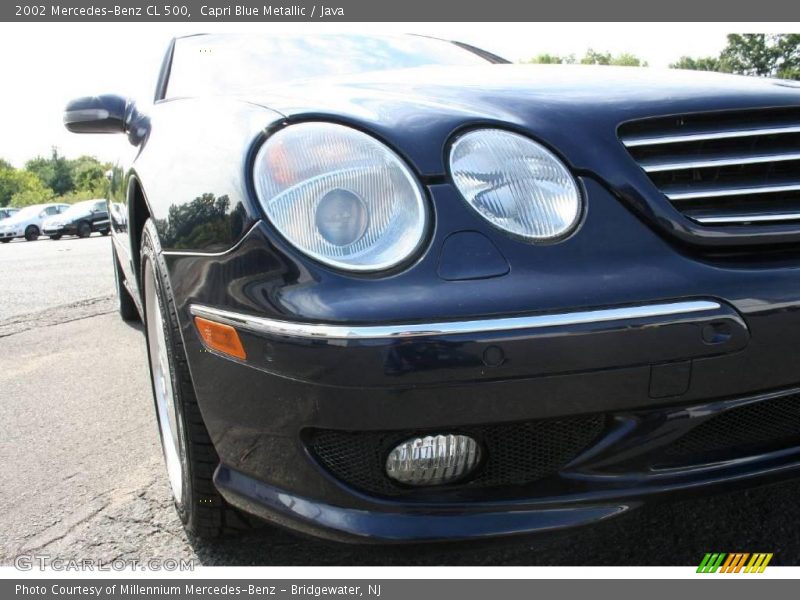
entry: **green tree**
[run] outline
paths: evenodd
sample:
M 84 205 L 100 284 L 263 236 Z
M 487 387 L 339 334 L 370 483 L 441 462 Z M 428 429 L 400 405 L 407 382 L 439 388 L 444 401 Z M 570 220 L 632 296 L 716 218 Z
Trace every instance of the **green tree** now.
M 585 55 L 580 61 L 581 64 L 588 65 L 611 65 L 612 61 L 612 57 L 609 52 L 601 53 L 589 48 Z
M 10 200 L 10 204 L 16 207 L 20 207 L 48 202 L 52 200 L 54 196 L 53 190 L 43 184 L 41 180 L 34 174 L 26 170 L 17 170 L 15 173 L 17 180 L 17 190 L 12 196 Z
M 730 72 L 729 67 L 718 58 L 714 57 L 706 57 L 694 58 L 683 55 L 676 63 L 670 64 L 670 68 L 677 69 L 705 71 L 713 71 Z
M 630 53 L 622 53 L 611 58 L 611 64 L 617 66 L 625 66 L 644 67 L 649 66 L 647 62 L 642 60 L 636 56 Z
M 13 168 L 0 168 L 0 206 L 23 206 L 37 203 L 53 197 L 53 193 L 34 174 L 24 170 L 18 170 Z
M 674 68 L 723 72 L 755 76 L 800 79 L 800 34 L 729 34 L 727 38 L 727 44 L 718 57 L 693 58 L 685 56 L 669 67 Z
M 9 204 L 14 194 L 20 191 L 17 174 L 15 169 L 4 166 L 0 166 L 0 207 L 4 207 Z
M 72 203 L 83 200 L 107 197 L 109 184 L 106 174 L 113 166 L 108 163 L 103 163 L 91 156 L 83 156 L 70 161 L 59 155 L 54 147 L 50 158 L 38 157 L 28 161 L 25 169 L 16 169 L 7 161 L 0 159 L 0 206 L 23 206 L 56 200 L 67 203 Z
M 14 193 L 18 191 L 15 184 L 15 169 L 9 162 L 1 158 L 0 159 L 0 208 L 8 205 Z
M 613 55 L 609 52 L 597 52 L 590 48 L 581 60 L 581 64 L 592 65 L 623 66 L 647 66 L 647 62 L 642 60 L 634 55 L 629 53 L 625 53 Z
M 36 175 L 46 187 L 48 187 L 57 195 L 61 195 L 74 190 L 73 172 L 69 161 L 58 153 L 58 149 L 53 146 L 50 158 L 38 157 L 28 161 L 26 164 L 26 170 Z
M 96 187 L 98 182 L 105 180 L 105 173 L 109 170 L 109 166 L 102 163 L 95 158 L 90 156 L 82 156 L 77 159 L 70 161 L 70 166 L 75 189 L 80 190 L 88 190 Z
M 533 58 L 523 62 L 527 64 L 573 64 L 577 62 L 574 55 L 563 56 L 546 53 L 542 53 Z
M 533 58 L 523 62 L 529 64 L 575 64 L 578 62 L 585 65 L 602 65 L 625 66 L 647 66 L 647 62 L 630 53 L 625 53 L 613 55 L 609 52 L 598 52 L 592 49 L 588 49 L 584 57 L 577 61 L 574 55 L 560 55 L 545 53 L 540 54 Z

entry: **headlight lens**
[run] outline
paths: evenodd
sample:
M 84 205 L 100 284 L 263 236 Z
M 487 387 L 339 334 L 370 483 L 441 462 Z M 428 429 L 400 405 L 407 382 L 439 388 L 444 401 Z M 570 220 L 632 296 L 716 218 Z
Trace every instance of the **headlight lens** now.
M 484 129 L 470 132 L 458 138 L 452 146 L 449 159 L 451 173 L 455 184 L 470 206 L 493 225 L 513 235 L 532 242 L 551 241 L 565 236 L 578 224 L 582 210 L 581 194 L 572 175 L 554 154 L 539 144 L 521 135 L 497 129 Z
M 348 127 L 330 123 L 310 122 L 289 126 L 275 133 L 264 142 L 255 159 L 254 178 L 259 199 L 270 222 L 299 250 L 325 264 L 352 271 L 375 271 L 390 268 L 409 258 L 424 240 L 428 216 L 422 190 L 415 177 L 395 153 L 369 135 Z

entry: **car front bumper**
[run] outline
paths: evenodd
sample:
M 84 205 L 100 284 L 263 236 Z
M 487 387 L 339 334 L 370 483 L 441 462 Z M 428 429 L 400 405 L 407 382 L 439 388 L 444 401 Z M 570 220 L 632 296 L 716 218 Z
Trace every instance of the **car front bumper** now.
M 248 354 L 248 363 L 226 359 L 205 348 L 193 355 L 194 374 L 197 392 L 205 400 L 203 413 L 222 459 L 214 483 L 230 503 L 261 517 L 320 536 L 343 540 L 424 541 L 539 532 L 592 523 L 624 513 L 651 498 L 670 492 L 692 491 L 792 473 L 800 466 L 800 438 L 782 426 L 769 440 L 736 429 L 733 441 L 716 443 L 714 430 L 750 420 L 757 431 L 761 412 L 771 419 L 796 410 L 800 423 L 800 390 L 794 389 L 701 403 L 674 403 L 696 382 L 718 371 L 723 363 L 746 355 L 750 332 L 735 311 L 719 302 L 704 300 L 515 319 L 512 330 L 505 319 L 480 322 L 419 325 L 396 335 L 371 327 L 290 327 L 292 333 L 271 321 L 194 307 L 193 314 L 236 326 Z M 583 444 L 545 469 L 549 471 L 527 482 L 521 468 L 516 486 L 506 482 L 489 488 L 468 483 L 424 490 L 401 490 L 388 496 L 347 475 L 354 470 L 326 464 L 309 444 L 309 431 L 337 431 L 356 436 L 377 432 L 394 444 L 421 433 L 471 432 L 488 424 L 501 429 L 509 424 L 565 424 L 584 415 L 601 415 L 600 430 Z M 537 376 L 442 383 L 419 367 L 456 374 L 462 369 L 502 371 L 502 365 L 485 365 L 485 348 L 505 348 L 507 361 L 543 371 Z M 554 374 L 566 354 L 580 368 L 593 357 L 605 368 Z M 379 478 L 387 446 L 375 449 L 383 458 L 350 455 L 349 460 L 368 461 Z M 419 384 L 393 385 L 386 381 L 411 373 Z M 371 379 L 379 362 L 384 380 Z M 668 349 L 683 353 L 680 361 Z
M 77 235 L 77 230 L 76 226 L 72 225 L 63 225 L 58 227 L 43 227 L 43 234 L 48 236 L 57 235 Z
M 214 481 L 232 504 L 282 524 L 332 538 L 402 541 L 466 538 L 550 530 L 594 522 L 624 513 L 657 496 L 788 475 L 800 467 L 800 398 L 796 334 L 800 332 L 800 293 L 795 284 L 800 262 L 789 256 L 719 260 L 678 252 L 643 226 L 600 186 L 586 181 L 591 209 L 579 235 L 559 246 L 529 249 L 499 235 L 492 240 L 512 264 L 506 276 L 458 282 L 431 279 L 447 231 L 437 231 L 428 254 L 414 269 L 424 282 L 403 274 L 384 279 L 340 278 L 288 256 L 262 222 L 232 251 L 214 256 L 166 252 L 188 359 L 202 415 L 221 460 Z M 339 463 L 361 456 L 373 471 L 380 470 L 387 446 L 421 433 L 476 432 L 477 439 L 499 439 L 518 431 L 546 432 L 553 423 L 565 438 L 574 438 L 573 423 L 594 422 L 590 435 L 537 471 L 491 485 L 480 485 L 480 474 L 464 484 L 419 490 L 390 489 L 359 478 Z M 222 357 L 203 345 L 191 321 L 197 315 L 235 326 L 247 353 L 246 362 Z M 372 455 L 342 450 L 342 462 L 326 461 L 312 441 L 319 432 L 330 432 L 365 448 L 377 439 Z M 446 185 L 432 191 L 440 212 L 462 205 Z M 504 468 L 513 474 L 513 460 L 527 461 L 512 452 Z M 441 222 L 459 222 L 452 214 Z

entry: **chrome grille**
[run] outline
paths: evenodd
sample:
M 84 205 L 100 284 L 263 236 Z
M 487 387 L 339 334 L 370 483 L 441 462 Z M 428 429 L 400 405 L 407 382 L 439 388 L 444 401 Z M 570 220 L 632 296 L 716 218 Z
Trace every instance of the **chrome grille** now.
M 800 108 L 794 108 L 695 114 L 643 120 L 624 124 L 619 131 L 621 141 L 657 187 L 680 212 L 697 223 L 707 226 L 773 225 L 789 223 L 800 226 Z

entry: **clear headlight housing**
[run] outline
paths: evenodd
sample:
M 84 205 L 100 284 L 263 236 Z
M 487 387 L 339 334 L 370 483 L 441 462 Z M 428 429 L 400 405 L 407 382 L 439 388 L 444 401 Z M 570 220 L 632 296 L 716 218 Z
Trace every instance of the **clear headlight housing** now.
M 491 224 L 515 236 L 530 242 L 545 242 L 559 239 L 567 235 L 578 225 L 582 212 L 582 200 L 576 181 L 562 162 L 545 147 L 521 135 L 498 129 L 482 129 L 469 132 L 457 139 L 452 146 L 449 159 L 450 169 L 455 184 L 469 205 Z
M 398 265 L 412 256 L 424 240 L 428 219 L 427 208 L 420 184 L 401 158 L 386 146 L 367 134 L 342 125 L 322 122 L 308 122 L 288 126 L 274 133 L 264 142 L 255 159 L 254 178 L 257 194 L 268 219 L 284 237 L 303 253 L 327 265 L 349 271 L 379 271 Z

